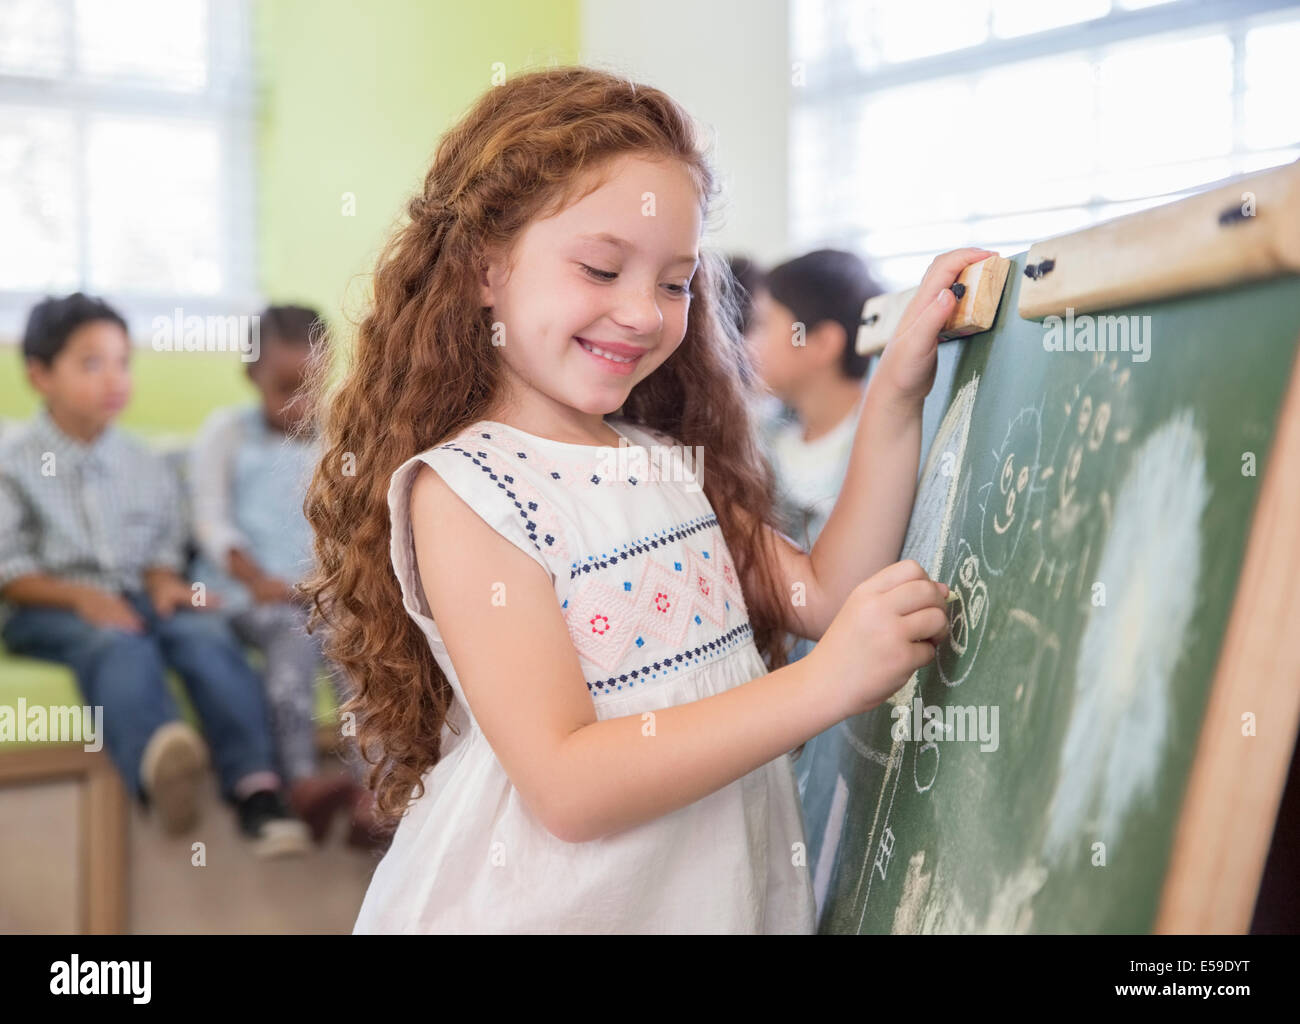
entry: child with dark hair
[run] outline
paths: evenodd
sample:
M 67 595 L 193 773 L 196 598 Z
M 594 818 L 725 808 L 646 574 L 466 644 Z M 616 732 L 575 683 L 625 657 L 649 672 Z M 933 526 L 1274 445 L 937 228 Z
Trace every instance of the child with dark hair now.
M 216 410 L 204 425 L 191 451 L 189 477 L 196 538 L 200 549 L 194 573 L 219 599 L 238 637 L 265 655 L 264 678 L 279 769 L 288 782 L 289 805 L 307 822 L 317 843 L 323 840 L 335 812 L 347 806 L 353 816 L 352 843 L 371 843 L 370 793 L 355 779 L 318 773 L 314 716 L 316 680 L 323 664 L 322 635 L 306 631 L 307 611 L 295 585 L 312 564 L 310 527 L 303 514 L 303 500 L 318 454 L 310 399 L 301 392 L 317 341 L 323 343 L 325 328 L 317 311 L 299 305 L 268 306 L 254 321 L 255 334 L 246 349 L 259 354 L 245 368 L 260 397 L 255 403 Z M 330 673 L 338 686 L 340 674 Z
M 308 848 L 306 828 L 289 814 L 280 795 L 261 686 L 224 619 L 195 607 L 190 583 L 183 578 L 185 529 L 178 481 L 163 461 L 112 424 L 130 395 L 130 342 L 123 317 L 101 300 L 80 293 L 39 303 L 30 314 L 22 344 L 28 379 L 45 401 L 37 417 L 0 443 L 0 592 L 6 613 L 0 634 L 12 652 L 71 665 L 85 700 L 104 709 L 104 742 L 130 791 L 156 812 L 165 831 L 179 832 L 193 825 L 206 750 L 198 734 L 182 721 L 164 678 L 168 665 L 181 675 L 211 744 L 223 796 L 236 807 L 241 828 L 259 856 L 299 853 Z
M 770 457 L 777 480 L 777 505 L 790 535 L 810 551 L 843 485 L 866 392 L 864 381 L 871 357 L 856 354 L 855 341 L 863 303 L 883 290 L 863 260 L 850 252 L 822 249 L 795 258 L 768 271 L 755 291 L 753 320 L 747 332 L 760 376 L 770 392 L 787 408 L 790 414 L 765 421 Z M 795 660 L 811 650 L 812 642 L 799 637 L 790 657 Z
M 763 288 L 765 278 L 757 263 L 749 257 L 742 255 L 731 255 L 726 258 L 733 279 L 737 329 L 743 335 L 747 335 L 752 325 L 754 314 L 754 296 Z

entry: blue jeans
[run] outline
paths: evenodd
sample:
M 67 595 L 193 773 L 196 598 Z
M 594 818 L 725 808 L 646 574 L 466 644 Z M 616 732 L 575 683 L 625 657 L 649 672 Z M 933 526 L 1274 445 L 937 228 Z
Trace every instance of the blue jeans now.
M 140 772 L 143 750 L 156 728 L 182 717 L 164 679 L 166 665 L 178 671 L 200 718 L 225 799 L 233 803 L 235 783 L 253 772 L 274 770 L 268 717 L 262 686 L 224 617 L 212 612 L 183 608 L 161 618 L 143 592 L 123 592 L 121 596 L 130 603 L 146 625 L 141 634 L 110 627 L 96 627 L 68 609 L 24 605 L 14 609 L 0 634 L 11 653 L 64 663 L 74 670 L 84 700 L 92 706 L 103 706 L 104 744 L 132 794 L 143 800 Z

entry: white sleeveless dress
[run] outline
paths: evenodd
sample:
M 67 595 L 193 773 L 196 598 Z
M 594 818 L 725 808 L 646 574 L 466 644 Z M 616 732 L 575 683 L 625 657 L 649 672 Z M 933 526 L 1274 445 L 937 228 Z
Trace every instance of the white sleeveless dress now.
M 616 416 L 606 423 L 631 442 L 627 449 L 556 442 L 484 420 L 398 467 L 391 479 L 392 559 L 408 614 L 419 624 L 456 695 L 450 715 L 461 735 L 443 727 L 442 759 L 423 777 L 424 795 L 412 802 L 371 880 L 353 932 L 811 934 L 815 929 L 815 907 L 797 787 L 788 753 L 683 809 L 593 842 L 570 843 L 555 837 L 528 811 L 474 719 L 437 627 L 429 616 L 417 570 L 409 519 L 409 491 L 421 461 L 427 463 L 491 526 L 541 564 L 552 577 L 599 721 L 692 702 L 730 689 L 765 673 L 732 561 L 712 507 L 689 473 L 694 461 L 659 462 L 674 440 Z

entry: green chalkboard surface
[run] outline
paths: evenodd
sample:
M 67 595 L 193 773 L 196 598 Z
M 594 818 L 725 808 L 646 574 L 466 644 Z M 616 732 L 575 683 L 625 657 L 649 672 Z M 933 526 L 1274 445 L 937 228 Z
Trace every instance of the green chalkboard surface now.
M 1133 330 L 1122 346 L 1118 321 L 1106 323 L 1105 351 L 1097 351 L 1101 323 L 1091 332 L 1022 319 L 1016 311 L 1026 254 L 1016 257 L 992 330 L 941 345 L 938 379 L 925 408 L 922 470 L 904 551 L 962 595 L 950 609 L 950 634 L 934 660 L 884 706 L 832 728 L 808 743 L 795 765 L 803 804 L 821 933 L 958 932 L 1147 932 L 1153 927 L 1183 797 L 1275 427 L 1300 337 L 1300 278 L 1290 276 L 1105 312 Z

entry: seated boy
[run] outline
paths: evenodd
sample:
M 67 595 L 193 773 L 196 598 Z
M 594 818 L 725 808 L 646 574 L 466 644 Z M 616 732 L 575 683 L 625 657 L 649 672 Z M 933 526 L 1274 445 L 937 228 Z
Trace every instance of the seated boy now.
M 309 850 L 306 826 L 287 811 L 275 770 L 262 687 L 225 621 L 191 602 L 191 586 L 183 577 L 185 528 L 178 480 L 161 459 L 112 424 L 130 395 L 130 342 L 123 317 L 102 301 L 79 293 L 38 303 L 30 315 L 22 343 L 28 379 L 45 401 L 39 414 L 0 442 L 0 595 L 6 613 L 0 636 L 13 653 L 62 662 L 74 669 L 84 700 L 103 709 L 104 741 L 129 790 L 157 814 L 166 832 L 189 829 L 197 817 L 197 788 L 206 761 L 203 741 L 182 719 L 164 680 L 167 665 L 182 677 L 211 746 L 223 798 L 235 806 L 241 830 L 261 857 Z
M 351 841 L 366 844 L 374 822 L 371 794 L 364 786 L 363 764 L 352 758 L 352 777 L 320 774 L 317 763 L 315 709 L 316 678 L 324 663 L 322 629 L 307 633 L 307 608 L 294 586 L 313 565 L 312 531 L 302 509 L 307 488 L 319 457 L 311 398 L 305 391 L 317 331 L 323 344 L 323 325 L 316 311 L 299 305 L 268 306 L 256 319 L 256 359 L 246 364 L 249 379 L 258 392 L 258 402 L 214 410 L 191 447 L 189 476 L 194 533 L 200 552 L 192 571 L 220 601 L 221 609 L 242 641 L 262 651 L 266 665 L 264 677 L 275 750 L 291 808 L 309 825 L 314 840 L 323 841 L 335 812 L 348 807 L 352 818 Z M 331 664 L 331 676 L 343 701 L 341 670 Z

